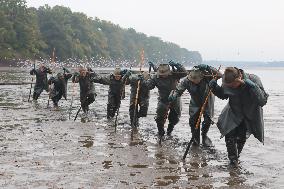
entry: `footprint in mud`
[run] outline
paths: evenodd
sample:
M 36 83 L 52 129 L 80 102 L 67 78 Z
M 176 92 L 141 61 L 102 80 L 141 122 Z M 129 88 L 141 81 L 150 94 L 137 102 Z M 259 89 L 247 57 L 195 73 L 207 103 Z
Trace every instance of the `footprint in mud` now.
M 79 143 L 82 143 L 82 147 L 90 148 L 91 147 L 94 145 L 94 137 L 90 136 L 82 136 L 80 137 L 84 140 L 79 140 Z
M 105 169 L 110 169 L 112 166 L 113 168 L 112 161 L 108 161 L 104 160 L 106 161 L 102 162 L 104 170 Z

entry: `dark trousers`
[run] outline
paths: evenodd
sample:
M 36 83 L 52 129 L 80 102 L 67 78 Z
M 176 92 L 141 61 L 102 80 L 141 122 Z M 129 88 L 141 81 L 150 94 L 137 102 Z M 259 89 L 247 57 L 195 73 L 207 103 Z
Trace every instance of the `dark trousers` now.
M 61 93 L 57 94 L 56 96 L 52 97 L 52 99 L 54 106 L 58 106 L 58 103 L 60 99 L 61 99 L 63 94 Z
M 239 126 L 234 129 L 227 134 L 225 136 L 225 140 L 228 154 L 228 158 L 232 161 L 233 160 L 238 160 L 238 158 L 245 144 L 246 140 L 246 132 L 247 130 L 245 125 L 243 121 Z
M 180 99 L 179 99 L 174 103 L 170 104 L 168 103 L 164 103 L 160 101 L 158 103 L 156 113 L 156 117 L 155 119 L 156 121 L 159 134 L 162 135 L 164 134 L 164 125 L 167 119 L 169 120 L 168 130 L 171 132 L 176 124 L 179 122 L 180 114 L 181 116 L 180 105 Z
M 43 86 L 39 85 L 41 86 L 36 85 L 34 88 L 33 96 L 33 100 L 37 100 L 42 92 L 44 91 L 42 90 L 47 90 L 45 91 L 49 92 L 49 90 L 47 86 Z
M 149 104 L 149 99 L 139 99 L 137 103 L 136 112 L 137 118 L 142 117 L 146 117 L 147 115 Z M 133 120 L 135 109 L 135 99 L 132 99 L 129 107 L 129 112 L 131 123 L 135 120 Z
M 115 114 L 119 107 L 121 102 L 121 96 L 117 95 L 118 96 L 113 95 L 109 95 L 108 97 L 107 112 L 107 118 L 111 118 L 115 116 Z
M 95 94 L 91 93 L 92 94 L 88 94 L 80 99 L 81 103 L 81 105 L 83 112 L 84 112 L 86 113 L 89 109 L 89 105 L 95 101 Z
M 190 116 L 189 120 L 189 124 L 191 128 L 192 137 L 193 137 L 198 144 L 200 144 L 200 124 L 196 130 L 196 125 L 199 117 L 200 111 L 192 116 Z M 207 135 L 208 132 L 211 124 L 211 120 L 209 116 L 207 114 L 203 114 L 203 120 L 201 129 L 202 133 L 202 137 L 203 136 Z

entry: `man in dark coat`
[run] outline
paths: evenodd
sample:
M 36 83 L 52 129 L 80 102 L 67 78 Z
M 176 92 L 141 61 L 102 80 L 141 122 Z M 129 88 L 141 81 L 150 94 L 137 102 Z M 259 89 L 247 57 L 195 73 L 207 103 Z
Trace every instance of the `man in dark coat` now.
M 209 86 L 212 88 L 212 92 L 218 97 L 222 99 L 229 99 L 228 103 L 222 111 L 219 117 L 218 121 L 217 126 L 223 136 L 225 136 L 225 140 L 229 159 L 231 163 L 236 166 L 238 163 L 238 159 L 241 152 L 245 144 L 247 137 L 252 133 L 260 142 L 264 143 L 264 129 L 263 112 L 262 107 L 267 103 L 268 95 L 265 91 L 259 77 L 255 75 L 246 73 L 242 70 L 234 67 L 229 67 L 225 69 L 225 71 L 222 80 L 222 86 L 219 86 L 215 80 L 210 80 Z
M 72 76 L 72 75 L 68 69 L 64 68 L 63 67 L 64 73 L 58 73 L 56 77 L 52 77 L 48 80 L 48 84 L 51 85 L 53 84 L 53 88 L 51 88 L 50 95 L 51 98 L 53 102 L 54 106 L 54 108 L 58 109 L 58 103 L 62 96 L 67 100 L 67 86 L 68 78 L 69 80 Z
M 129 112 L 130 117 L 131 125 L 137 126 L 138 123 L 135 123 L 138 121 L 134 119 L 135 109 L 136 111 L 136 119 L 138 119 L 140 117 L 146 117 L 147 115 L 149 105 L 150 91 L 145 84 L 144 82 L 143 84 L 143 80 L 147 80 L 150 78 L 149 73 L 145 71 L 146 72 L 144 72 L 140 74 L 132 74 L 129 78 L 129 83 L 131 87 L 130 101 Z M 139 107 L 139 112 L 138 109 L 138 105 Z M 137 93 L 138 90 L 138 95 Z M 137 105 L 136 103 L 137 101 Z
M 30 72 L 31 75 L 36 75 L 36 83 L 34 87 L 33 100 L 37 100 L 40 95 L 41 94 L 43 90 L 49 91 L 48 86 L 47 73 L 51 74 L 53 72 L 48 68 L 46 67 L 42 64 L 39 65 L 41 66 L 37 69 L 32 69 Z
M 167 134 L 170 135 L 173 130 L 175 125 L 178 123 L 181 113 L 181 104 L 179 96 L 175 101 L 171 103 L 168 99 L 168 97 L 172 90 L 174 90 L 180 79 L 181 78 L 186 76 L 187 72 L 185 68 L 179 63 L 175 63 L 171 61 L 169 64 L 160 64 L 158 68 L 157 73 L 152 77 L 146 81 L 144 81 L 148 89 L 151 90 L 157 87 L 159 95 L 156 113 L 156 118 L 155 118 L 157 125 L 159 138 L 165 135 L 164 127 L 167 117 L 169 121 L 167 130 Z M 173 68 L 170 71 L 170 65 Z M 169 110 L 169 115 L 167 114 Z
M 122 97 L 123 98 L 125 83 L 126 85 L 126 80 L 130 75 L 131 74 L 130 71 L 126 70 L 125 69 L 125 73 L 123 76 L 123 71 L 118 67 L 116 67 L 113 73 L 109 75 L 103 76 L 101 76 L 97 74 L 95 78 L 94 77 L 93 82 L 98 83 L 105 85 L 109 85 L 108 95 L 107 112 L 107 118 L 113 118 L 120 105 L 121 101 Z
M 214 76 L 221 77 L 221 73 L 214 68 L 204 64 L 197 65 L 199 66 L 194 66 L 186 78 L 183 79 L 177 86 L 175 90 L 169 97 L 169 101 L 174 101 L 176 98 L 181 96 L 186 89 L 189 92 L 191 97 L 189 105 L 189 113 L 190 117 L 189 120 L 189 124 L 191 128 L 192 137 L 194 138 L 194 144 L 199 146 L 200 140 L 200 124 L 196 131 L 196 126 L 198 118 L 199 118 L 201 109 L 210 90 L 208 84 Z M 214 113 L 214 99 L 215 99 L 213 94 L 211 94 L 205 108 L 203 115 L 204 120 L 203 120 L 201 129 L 202 133 L 202 144 L 206 146 L 211 146 L 212 144 L 211 140 L 207 135 L 209 128 L 211 124 Z
M 72 82 L 79 83 L 80 89 L 80 100 L 82 109 L 85 114 L 87 114 L 89 109 L 89 105 L 95 101 L 96 94 L 94 85 L 93 80 L 96 74 L 89 68 L 88 69 L 84 68 L 80 67 L 82 68 L 79 68 L 79 73 L 77 72 L 75 72 L 72 78 Z

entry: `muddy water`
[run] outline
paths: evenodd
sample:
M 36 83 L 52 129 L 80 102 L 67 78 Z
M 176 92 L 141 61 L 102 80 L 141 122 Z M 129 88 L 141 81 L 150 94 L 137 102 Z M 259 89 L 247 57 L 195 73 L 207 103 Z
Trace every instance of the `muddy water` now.
M 248 140 L 240 158 L 240 168 L 229 167 L 224 139 L 220 139 L 220 133 L 214 124 L 208 133 L 214 143 L 214 147 L 208 148 L 192 148 L 185 161 L 181 160 L 187 142 L 190 138 L 190 130 L 188 124 L 188 108 L 189 96 L 187 92 L 182 96 L 183 106 L 182 116 L 171 137 L 166 137 L 160 146 L 156 135 L 157 131 L 154 120 L 157 90 L 152 91 L 148 118 L 140 118 L 140 127 L 136 130 L 132 130 L 129 124 L 128 110 L 129 98 L 129 88 L 127 87 L 126 99 L 122 101 L 117 128 L 113 127 L 115 121 L 106 119 L 107 86 L 96 85 L 98 95 L 95 103 L 91 105 L 90 121 L 86 122 L 79 117 L 74 123 L 74 116 L 79 106 L 79 100 L 78 85 L 69 84 L 69 99 L 60 101 L 60 111 L 56 111 L 47 106 L 47 95 L 44 91 L 37 103 L 27 103 L 30 85 L 11 86 L 11 85 L 0 86 L 0 188 L 7 188 L 232 188 L 284 188 L 284 144 L 283 140 L 284 130 L 284 75 L 284 69 L 271 69 L 267 70 L 255 69 L 249 71 L 260 76 L 267 91 L 270 95 L 268 104 L 264 108 L 265 134 L 265 144 L 263 145 L 252 136 Z M 30 81 L 31 77 L 25 72 L 17 72 L 12 71 L 0 71 L 0 81 Z M 216 111 L 215 122 L 226 102 L 216 99 Z M 73 93 L 75 100 L 72 108 L 71 121 L 69 118 L 70 99 Z

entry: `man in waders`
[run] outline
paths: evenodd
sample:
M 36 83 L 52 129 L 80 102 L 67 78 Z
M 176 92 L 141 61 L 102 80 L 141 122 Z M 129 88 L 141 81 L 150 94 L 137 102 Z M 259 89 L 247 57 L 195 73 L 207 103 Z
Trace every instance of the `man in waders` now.
M 168 96 L 170 95 L 171 91 L 175 89 L 177 84 L 181 78 L 186 76 L 187 72 L 181 64 L 170 61 L 170 64 L 160 64 L 158 67 L 157 74 L 154 74 L 151 78 L 146 81 L 144 81 L 148 89 L 151 90 L 157 87 L 159 94 L 155 120 L 157 124 L 158 132 L 159 137 L 163 137 L 165 133 L 164 128 L 165 121 L 168 117 L 169 123 L 167 129 L 167 135 L 171 135 L 175 125 L 178 123 L 181 113 L 180 96 L 172 103 L 168 100 Z M 169 115 L 167 114 L 169 110 Z M 172 67 L 172 70 L 169 68 Z
M 86 116 L 88 113 L 89 109 L 89 105 L 95 101 L 96 93 L 95 94 L 95 89 L 93 81 L 94 76 L 95 78 L 95 74 L 91 69 L 87 69 L 82 67 L 80 68 L 79 69 L 79 73 L 77 72 L 75 72 L 72 78 L 72 82 L 79 83 L 80 89 L 80 100 L 82 109 Z
M 59 101 L 62 97 L 63 96 L 66 101 L 67 99 L 67 86 L 68 78 L 69 80 L 72 76 L 72 75 L 68 69 L 64 68 L 63 67 L 64 73 L 58 73 L 56 77 L 51 77 L 48 81 L 48 83 L 49 85 L 53 84 L 54 86 L 55 87 L 51 88 L 50 94 L 51 100 L 52 98 L 53 104 L 55 109 L 58 109 L 58 103 Z
M 192 136 L 194 139 L 193 145 L 200 145 L 200 124 L 197 129 L 196 126 L 200 113 L 201 109 L 210 90 L 208 85 L 215 75 L 219 78 L 221 77 L 221 73 L 214 68 L 204 64 L 197 65 L 199 66 L 194 66 L 186 78 L 183 79 L 177 86 L 175 90 L 169 97 L 169 101 L 175 101 L 177 97 L 180 97 L 186 89 L 190 94 L 189 113 L 190 117 L 189 119 L 189 123 L 191 130 Z M 205 146 L 210 146 L 213 144 L 207 134 L 211 125 L 214 112 L 214 95 L 210 93 L 209 99 L 206 105 L 205 110 L 203 113 L 203 120 L 201 129 L 202 143 Z
M 52 73 L 51 69 L 44 66 L 44 64 L 40 64 L 40 67 L 37 69 L 32 69 L 30 72 L 31 75 L 36 75 L 36 83 L 34 87 L 33 100 L 36 101 L 44 89 L 45 90 L 48 92 L 49 92 L 47 76 L 48 72 L 50 74 Z
M 118 67 L 117 66 L 114 70 L 110 75 L 104 76 L 97 75 L 93 80 L 93 82 L 98 83 L 105 85 L 109 85 L 108 95 L 107 112 L 107 118 L 109 119 L 114 117 L 116 112 L 117 111 L 119 107 L 124 94 L 124 89 L 126 81 L 126 80 L 131 74 L 132 73 L 128 70 L 124 70 L 125 74 L 123 76 L 123 71 Z
M 232 165 L 237 166 L 238 164 L 238 159 L 248 137 L 252 133 L 260 142 L 264 143 L 264 129 L 263 112 L 262 107 L 267 103 L 268 95 L 265 91 L 259 77 L 255 75 L 247 73 L 240 69 L 233 67 L 227 67 L 222 78 L 222 86 L 219 86 L 215 80 L 211 80 L 209 84 L 210 88 L 212 88 L 212 92 L 219 98 L 224 99 L 229 99 L 228 103 L 222 111 L 218 119 L 217 127 L 220 131 L 222 136 L 225 136 L 225 140 L 229 159 Z
M 137 124 L 136 121 L 134 117 L 135 113 L 134 113 L 136 110 L 136 114 L 137 118 L 144 117 L 148 116 L 147 115 L 149 105 L 150 91 L 145 84 L 144 82 L 143 84 L 143 80 L 148 80 L 150 77 L 149 72 L 145 71 L 143 73 L 139 74 L 132 74 L 129 78 L 129 83 L 131 87 L 129 113 L 131 124 L 137 126 L 138 122 Z M 138 109 L 138 104 L 139 106 L 139 112 Z M 137 96 L 137 90 L 138 92 L 139 90 L 138 94 Z M 139 81 L 139 85 L 138 87 L 138 83 Z M 134 103 L 138 102 L 137 103 L 137 104 Z

